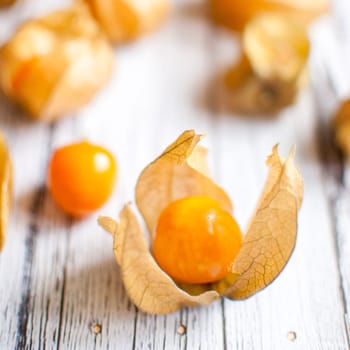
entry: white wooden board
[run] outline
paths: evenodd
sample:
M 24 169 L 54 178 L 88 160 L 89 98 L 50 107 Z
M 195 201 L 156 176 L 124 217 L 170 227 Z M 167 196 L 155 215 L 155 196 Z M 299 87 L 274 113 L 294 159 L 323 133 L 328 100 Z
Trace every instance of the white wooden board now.
M 159 31 L 139 41 L 115 49 L 116 67 L 112 80 L 93 102 L 78 114 L 50 125 L 30 122 L 18 109 L 1 98 L 0 104 L 0 125 L 7 137 L 14 161 L 15 179 L 15 202 L 8 233 L 7 245 L 0 255 L 0 349 L 267 349 L 330 349 L 341 350 L 349 348 L 350 271 L 350 209 L 349 182 L 339 175 L 350 171 L 327 138 L 327 132 L 318 133 L 335 102 L 334 91 L 329 86 L 329 74 L 335 79 L 339 95 L 350 93 L 343 76 L 350 78 L 350 70 L 335 69 L 333 61 L 346 54 L 345 44 L 350 44 L 350 26 L 340 19 L 350 13 L 345 0 L 338 2 L 336 24 L 343 24 L 338 45 L 332 41 L 333 23 L 326 19 L 313 34 L 314 51 L 311 59 L 312 85 L 304 91 L 297 103 L 283 112 L 278 118 L 249 120 L 232 115 L 227 110 L 223 94 L 214 79 L 221 70 L 236 59 L 239 51 L 237 37 L 212 26 L 207 19 L 202 1 L 178 0 L 170 18 Z M 268 288 L 256 296 L 244 302 L 221 300 L 206 308 L 185 309 L 167 316 L 153 316 L 137 311 L 126 296 L 113 255 L 111 238 L 96 225 L 96 217 L 102 213 L 116 217 L 123 203 L 133 199 L 133 189 L 138 175 L 145 165 L 182 131 L 190 128 L 207 135 L 204 144 L 210 148 L 210 159 L 215 179 L 228 191 L 234 201 L 236 217 L 244 229 L 254 208 L 267 172 L 264 162 L 274 144 L 279 143 L 281 152 L 286 155 L 292 145 L 297 144 L 297 161 L 305 180 L 305 199 L 300 216 L 298 241 L 293 257 L 279 278 Z M 119 167 L 118 185 L 112 198 L 102 210 L 84 221 L 72 221 L 56 208 L 45 188 L 45 178 L 47 163 L 53 148 L 84 137 L 107 146 L 117 156 Z M 0 13 L 0 41 L 4 41 L 22 20 L 69 3 L 60 1 L 19 0 L 16 6 Z M 176 332 L 181 324 L 187 328 L 183 336 Z M 94 332 L 100 326 L 101 333 Z

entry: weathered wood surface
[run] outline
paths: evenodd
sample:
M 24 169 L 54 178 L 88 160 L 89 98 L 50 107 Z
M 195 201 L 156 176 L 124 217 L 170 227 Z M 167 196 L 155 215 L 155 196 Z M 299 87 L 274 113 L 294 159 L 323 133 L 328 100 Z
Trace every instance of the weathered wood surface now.
M 301 96 L 296 105 L 284 111 L 278 118 L 249 120 L 229 114 L 222 91 L 216 84 L 215 76 L 238 56 L 238 41 L 232 34 L 213 28 L 207 20 L 201 1 L 177 1 L 171 17 L 161 30 L 135 43 L 116 49 L 116 70 L 110 83 L 92 103 L 77 115 L 49 125 L 29 122 L 21 112 L 1 98 L 0 123 L 7 137 L 14 161 L 15 175 L 15 202 L 8 233 L 7 245 L 0 256 L 0 349 L 303 349 L 349 349 L 350 269 L 350 169 L 336 151 L 330 139 L 327 120 L 339 97 L 350 94 L 349 70 L 344 57 L 349 57 L 350 27 L 346 14 L 350 13 L 347 1 L 338 1 L 336 21 L 324 20 L 312 34 L 314 49 L 311 61 L 312 85 Z M 218 301 L 208 308 L 186 309 L 167 316 L 150 316 L 137 311 L 127 298 L 113 256 L 111 238 L 97 227 L 95 215 L 81 222 L 71 221 L 55 207 L 44 186 L 47 163 L 53 149 L 67 142 L 85 137 L 105 145 L 115 153 L 119 164 L 119 180 L 114 196 L 100 213 L 116 216 L 123 203 L 133 198 L 133 189 L 137 176 L 144 166 L 183 130 L 193 128 L 208 135 L 204 143 L 209 147 L 214 177 L 230 194 L 235 204 L 235 215 L 244 229 L 253 210 L 267 172 L 264 162 L 273 145 L 279 141 L 281 150 L 285 155 L 293 143 L 297 145 L 297 161 L 305 179 L 305 199 L 300 217 L 298 242 L 294 255 L 281 276 L 269 288 L 245 302 Z M 0 13 L 0 40 L 4 41 L 19 23 L 25 19 L 70 2 L 28 0 Z M 176 332 L 180 325 L 186 325 L 186 332 L 183 336 Z

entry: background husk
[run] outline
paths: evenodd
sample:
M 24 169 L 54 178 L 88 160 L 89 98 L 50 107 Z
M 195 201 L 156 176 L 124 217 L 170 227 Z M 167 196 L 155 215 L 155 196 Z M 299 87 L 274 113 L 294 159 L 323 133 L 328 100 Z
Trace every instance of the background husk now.
M 274 12 L 287 14 L 292 16 L 301 23 L 308 24 L 321 15 L 329 11 L 329 0 L 246 0 L 242 1 L 222 0 L 209 0 L 211 15 L 215 22 L 234 30 L 242 31 L 247 22 L 249 22 L 253 17 L 262 12 Z
M 335 141 L 338 146 L 346 156 L 350 156 L 350 101 L 349 99 L 342 102 L 339 107 L 334 116 L 333 122 L 333 126 L 335 135 Z
M 3 248 L 5 243 L 6 237 L 6 229 L 9 217 L 12 202 L 13 190 L 13 184 L 12 163 L 10 157 L 9 151 L 3 135 L 0 131 L 0 252 Z
M 310 46 L 306 30 L 292 18 L 288 15 L 264 13 L 253 18 L 244 29 L 242 39 L 242 54 L 237 64 L 226 72 L 225 80 L 227 99 L 232 110 L 246 114 L 272 114 L 293 103 L 300 89 L 307 82 L 307 63 Z
M 41 18 L 30 20 L 19 27 L 14 35 L 0 50 L 0 87 L 6 95 L 18 103 L 35 119 L 42 119 L 51 120 L 75 111 L 90 101 L 99 89 L 106 83 L 110 76 L 113 62 L 112 50 L 103 33 L 91 16 L 87 8 L 79 4 L 65 10 L 54 12 Z
M 136 38 L 156 28 L 164 20 L 170 9 L 170 0 L 85 0 L 89 6 L 94 16 L 113 43 L 119 43 L 128 41 Z

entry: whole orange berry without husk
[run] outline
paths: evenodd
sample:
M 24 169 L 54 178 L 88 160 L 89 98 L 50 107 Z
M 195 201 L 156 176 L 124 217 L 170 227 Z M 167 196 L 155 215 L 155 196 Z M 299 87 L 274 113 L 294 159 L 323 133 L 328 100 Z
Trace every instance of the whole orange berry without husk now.
M 54 199 L 63 210 L 74 217 L 82 217 L 89 214 L 102 206 L 110 196 L 113 190 L 116 176 L 116 163 L 114 158 L 110 152 L 103 147 L 84 141 L 77 143 L 70 144 L 56 150 L 51 158 L 48 171 L 48 187 Z

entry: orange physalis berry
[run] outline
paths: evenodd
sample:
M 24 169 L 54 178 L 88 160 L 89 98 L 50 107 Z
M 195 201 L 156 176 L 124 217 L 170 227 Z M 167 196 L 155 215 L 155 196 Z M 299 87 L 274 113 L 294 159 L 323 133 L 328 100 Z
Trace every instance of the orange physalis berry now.
M 30 73 L 35 67 L 38 63 L 39 61 L 39 57 L 32 57 L 23 62 L 19 65 L 12 78 L 12 89 L 14 93 L 18 93 L 20 89 L 22 84 Z
M 156 229 L 153 245 L 154 256 L 160 267 L 176 281 L 187 283 L 210 283 L 221 279 L 226 276 L 242 244 L 242 237 L 240 229 L 232 215 L 221 207 L 220 203 L 213 199 L 202 196 L 194 196 L 176 200 L 164 209 L 160 215 Z
M 111 153 L 102 147 L 83 141 L 83 142 L 71 144 L 58 149 L 54 153 L 49 164 L 48 175 L 48 186 L 54 199 L 63 210 L 75 217 L 81 217 L 89 214 L 103 205 L 111 195 L 114 186 L 116 174 L 116 163 Z

